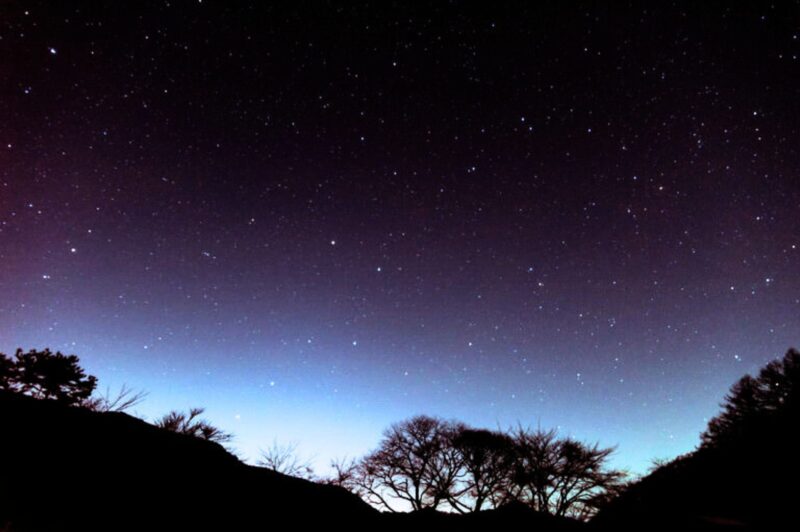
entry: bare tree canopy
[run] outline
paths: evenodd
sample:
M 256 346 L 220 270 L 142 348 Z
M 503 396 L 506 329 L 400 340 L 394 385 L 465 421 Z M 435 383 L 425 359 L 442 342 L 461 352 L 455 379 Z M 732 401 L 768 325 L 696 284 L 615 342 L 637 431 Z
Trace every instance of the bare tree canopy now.
M 538 511 L 560 516 L 584 518 L 590 516 L 596 508 L 595 502 L 606 492 L 614 489 L 623 481 L 625 474 L 620 471 L 607 469 L 606 463 L 614 448 L 601 448 L 597 445 L 588 445 L 572 438 L 559 438 L 554 430 L 530 429 L 518 427 L 512 434 L 515 444 L 515 458 L 507 493 L 508 498 L 523 502 Z
M 392 426 L 385 432 L 379 448 L 359 461 L 333 463 L 336 475 L 332 482 L 350 489 L 375 506 L 391 511 L 402 509 L 451 509 L 462 513 L 476 511 L 516 501 L 548 514 L 585 518 L 593 514 L 598 503 L 617 491 L 624 478 L 624 472 L 607 468 L 607 461 L 614 449 L 585 444 L 572 438 L 559 438 L 554 431 L 532 430 L 519 427 L 507 433 L 473 429 L 461 423 L 424 416 L 417 416 Z
M 512 438 L 499 432 L 481 429 L 471 429 L 467 428 L 460 431 L 453 440 L 453 445 L 461 457 L 461 464 L 465 471 L 463 482 L 465 486 L 458 495 L 462 496 L 448 498 L 449 502 L 457 511 L 480 511 L 487 503 L 496 507 L 503 499 L 504 488 L 507 482 L 507 474 L 514 462 L 514 442 Z

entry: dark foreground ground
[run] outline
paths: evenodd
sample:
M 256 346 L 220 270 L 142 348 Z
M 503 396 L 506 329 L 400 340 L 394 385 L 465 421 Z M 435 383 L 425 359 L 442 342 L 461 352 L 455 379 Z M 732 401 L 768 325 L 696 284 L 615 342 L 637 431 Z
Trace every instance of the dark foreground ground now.
M 428 512 L 397 515 L 381 514 L 342 488 L 313 483 L 244 464 L 218 444 L 160 429 L 123 413 L 98 413 L 0 392 L 0 532 L 111 531 L 291 530 L 296 528 L 362 530 L 486 530 L 555 531 L 566 530 L 704 530 L 778 529 L 797 520 L 794 507 L 798 499 L 798 441 L 791 426 L 727 449 L 696 453 L 662 468 L 636 484 L 588 524 L 546 516 L 517 505 L 466 516 Z

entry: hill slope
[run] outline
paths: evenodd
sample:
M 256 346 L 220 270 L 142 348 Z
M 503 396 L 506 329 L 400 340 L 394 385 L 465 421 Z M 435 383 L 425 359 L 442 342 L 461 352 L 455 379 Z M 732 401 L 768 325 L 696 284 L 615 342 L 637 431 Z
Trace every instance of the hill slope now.
M 735 439 L 713 447 L 704 447 L 659 468 L 632 486 L 595 517 L 591 523 L 603 529 L 634 528 L 648 527 L 656 524 L 677 530 L 730 528 L 735 529 L 783 528 L 780 524 L 798 522 L 795 506 L 799 490 L 795 483 L 800 476 L 800 437 L 796 432 L 800 420 L 796 419 L 790 424 L 782 422 L 761 425 L 758 430 L 740 435 Z
M 323 521 L 327 524 L 362 522 L 368 523 L 378 516 L 377 512 L 357 497 L 342 489 L 313 483 L 244 464 L 218 444 L 162 430 L 123 413 L 98 413 L 0 392 L 0 530 L 9 522 L 15 530 L 231 530 L 249 523 L 270 523 L 287 519 L 311 523 Z
M 782 359 L 774 360 L 765 365 L 755 377 L 746 375 L 733 385 L 723 401 L 721 413 L 710 421 L 708 428 L 702 435 L 703 444 L 698 450 L 661 467 L 634 485 L 595 518 L 593 523 L 608 528 L 657 525 L 683 529 L 730 527 L 758 529 L 781 528 L 787 523 L 798 522 L 795 506 L 800 489 L 794 484 L 800 475 L 800 353 L 791 348 Z

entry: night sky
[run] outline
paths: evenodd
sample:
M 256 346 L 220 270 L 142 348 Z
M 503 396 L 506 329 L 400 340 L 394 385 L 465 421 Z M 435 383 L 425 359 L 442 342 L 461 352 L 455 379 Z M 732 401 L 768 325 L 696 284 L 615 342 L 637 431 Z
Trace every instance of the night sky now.
M 205 406 L 207 419 L 236 435 L 235 446 L 250 460 L 273 442 L 295 442 L 323 471 L 332 456 L 358 456 L 376 445 L 385 426 L 421 412 L 492 428 L 523 423 L 618 447 L 613 464 L 643 473 L 653 458 L 670 458 L 692 449 L 732 382 L 800 343 L 800 3 L 631 4 L 454 2 L 290 3 L 200 1 L 138 2 L 34 2 L 0 1 L 0 352 L 47 347 L 78 355 L 103 388 L 124 383 L 151 393 L 137 411 L 150 419 L 176 407 Z

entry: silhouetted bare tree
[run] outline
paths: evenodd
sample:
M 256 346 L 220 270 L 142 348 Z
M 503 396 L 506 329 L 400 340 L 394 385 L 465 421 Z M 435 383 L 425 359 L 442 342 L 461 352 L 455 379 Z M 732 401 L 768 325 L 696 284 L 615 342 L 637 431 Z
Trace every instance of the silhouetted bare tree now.
M 769 424 L 778 422 L 785 426 L 791 426 L 796 424 L 800 402 L 800 351 L 790 348 L 782 359 L 770 362 L 759 372 L 758 377 L 744 376 L 734 385 L 726 396 L 722 405 L 722 412 L 711 420 L 702 436 L 702 445 L 706 447 L 714 446 L 742 436 L 755 436 Z
M 220 443 L 230 442 L 233 438 L 233 435 L 225 432 L 218 428 L 213 426 L 206 421 L 198 418 L 204 412 L 204 408 L 191 408 L 188 413 L 176 411 L 172 411 L 165 415 L 155 423 L 156 426 L 170 431 L 189 435 L 203 439 Z
M 269 449 L 261 450 L 261 457 L 257 465 L 287 475 L 311 480 L 316 479 L 311 461 L 300 458 L 297 454 L 297 443 L 281 445 L 276 440 Z
M 87 374 L 79 364 L 79 358 L 75 355 L 65 355 L 60 352 L 53 353 L 48 348 L 41 351 L 31 349 L 27 353 L 18 348 L 13 360 L 0 353 L 0 388 L 27 395 L 39 399 L 50 399 L 71 405 L 80 404 L 91 395 L 96 386 L 97 378 Z
M 588 445 L 571 438 L 558 438 L 555 431 L 532 430 L 519 427 L 507 434 L 493 431 L 472 429 L 463 424 L 425 416 L 418 416 L 393 425 L 386 431 L 378 449 L 359 461 L 334 462 L 335 477 L 328 482 L 348 488 L 375 506 L 391 511 L 398 511 L 403 503 L 412 510 L 438 508 L 446 502 L 451 509 L 464 513 L 475 511 L 515 501 L 531 506 L 535 510 L 555 515 L 587 518 L 621 486 L 625 476 L 623 472 L 607 468 L 606 461 L 614 449 Z
M 596 444 L 590 446 L 572 438 L 558 438 L 555 431 L 525 429 L 520 426 L 512 434 L 515 446 L 514 466 L 506 488 L 506 494 L 509 499 L 521 501 L 538 511 L 556 515 L 583 518 L 590 516 L 596 509 L 595 503 L 600 500 L 605 492 L 615 489 L 625 478 L 624 472 L 607 468 L 606 463 L 614 448 L 601 448 Z
M 399 502 L 405 503 L 412 509 L 436 508 L 447 499 L 455 477 L 460 472 L 460 464 L 455 463 L 450 442 L 455 429 L 454 424 L 429 416 L 418 416 L 393 425 L 386 431 L 378 449 L 367 456 L 346 472 L 344 485 L 359 494 L 370 503 L 390 511 L 397 511 Z

